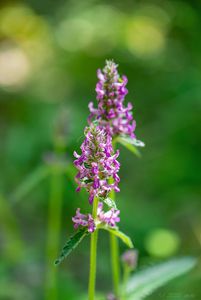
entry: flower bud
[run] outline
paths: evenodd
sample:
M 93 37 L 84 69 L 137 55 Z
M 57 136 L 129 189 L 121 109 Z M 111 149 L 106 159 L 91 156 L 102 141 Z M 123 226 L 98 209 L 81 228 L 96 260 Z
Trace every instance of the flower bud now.
M 132 270 L 134 270 L 136 268 L 138 260 L 138 251 L 136 250 L 128 250 L 126 251 L 125 251 L 121 257 L 121 262 L 122 260 L 123 264 L 130 268 Z
M 111 293 L 107 295 L 106 299 L 109 300 L 118 300 L 120 299 L 116 298 L 117 297 L 113 294 Z

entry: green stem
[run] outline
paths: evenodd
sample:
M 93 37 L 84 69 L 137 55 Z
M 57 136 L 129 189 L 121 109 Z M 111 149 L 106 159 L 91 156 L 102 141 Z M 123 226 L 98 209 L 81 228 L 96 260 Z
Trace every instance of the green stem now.
M 56 169 L 53 169 L 50 179 L 50 195 L 48 213 L 48 218 L 47 241 L 47 259 L 46 282 L 46 300 L 54 300 L 58 299 L 57 288 L 57 274 L 58 268 L 55 268 L 53 262 L 58 253 L 59 249 L 60 237 L 61 222 L 62 202 L 63 177 L 60 170 Z
M 126 290 L 127 284 L 131 270 L 127 265 L 124 266 L 123 279 L 122 294 L 122 300 L 126 300 Z
M 113 286 L 115 295 L 118 296 L 119 294 L 119 277 L 120 272 L 119 263 L 119 251 L 118 240 L 116 236 L 115 237 L 113 233 L 110 233 L 110 240 L 111 258 L 112 273 L 113 281 Z
M 117 298 L 119 295 L 119 288 L 120 274 L 119 255 L 119 246 L 117 237 L 110 233 L 110 244 L 111 258 L 112 276 L 113 282 L 113 286 L 114 292 Z M 110 198 L 114 200 L 115 202 L 115 193 L 113 189 L 110 193 Z M 115 151 L 116 144 L 115 140 L 114 142 L 113 140 L 113 147 Z M 113 179 L 110 180 L 113 181 Z
M 5 257 L 7 257 L 10 262 L 19 262 L 22 258 L 24 254 L 25 245 L 22 239 L 19 226 L 18 221 L 10 206 L 8 199 L 4 198 L 4 196 L 0 194 L 0 223 L 2 226 L 2 231 L 5 237 L 5 244 L 4 242 L 5 248 L 5 252 L 4 253 Z
M 90 267 L 89 280 L 88 295 L 88 299 L 90 300 L 94 300 L 95 294 L 96 275 L 96 268 L 97 250 L 98 231 L 98 229 L 96 229 L 91 235 L 90 254 Z M 98 199 L 99 198 L 95 198 L 94 200 L 93 207 L 93 218 L 95 219 L 97 215 Z

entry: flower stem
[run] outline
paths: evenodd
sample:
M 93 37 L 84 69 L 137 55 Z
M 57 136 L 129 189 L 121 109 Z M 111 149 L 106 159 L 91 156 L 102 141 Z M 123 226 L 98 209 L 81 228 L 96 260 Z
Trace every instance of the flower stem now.
M 26 247 L 22 239 L 19 226 L 18 221 L 12 209 L 11 209 L 9 201 L 3 196 L 5 195 L 0 194 L 0 225 L 2 226 L 1 231 L 2 234 L 5 239 L 5 249 L 3 246 L 2 253 L 2 261 L 8 259 L 8 261 L 13 263 L 17 263 L 22 260 Z
M 110 233 L 110 240 L 111 258 L 112 274 L 113 282 L 113 286 L 115 295 L 118 296 L 119 294 L 119 279 L 120 275 L 119 260 L 119 249 L 118 240 L 116 236 L 115 237 L 113 233 Z M 115 196 L 115 193 L 111 193 L 110 197 L 114 200 Z
M 125 265 L 124 267 L 123 274 L 123 279 L 122 294 L 122 300 L 126 300 L 126 290 L 127 284 L 131 270 L 128 266 Z
M 90 267 L 89 280 L 88 295 L 88 299 L 90 300 L 94 300 L 95 294 L 96 275 L 96 268 L 97 250 L 98 231 L 98 229 L 96 229 L 91 235 L 90 254 Z M 96 218 L 97 212 L 98 202 L 98 198 L 94 198 L 93 208 L 93 212 L 92 214 L 94 219 Z
M 112 276 L 113 282 L 113 286 L 114 292 L 117 298 L 119 295 L 119 284 L 120 274 L 119 255 L 119 246 L 117 237 L 110 233 L 110 244 L 111 258 Z M 113 200 L 115 200 L 115 193 L 113 189 L 110 193 L 110 198 Z M 117 141 L 113 140 L 113 147 L 114 151 L 116 147 L 116 142 Z
M 60 236 L 61 220 L 62 204 L 63 184 L 63 180 L 62 175 L 59 170 L 53 170 L 50 179 L 50 195 L 48 213 L 48 221 L 47 244 L 47 259 L 46 282 L 46 300 L 58 300 L 57 279 L 57 275 L 58 269 L 54 266 L 53 262 L 59 250 Z

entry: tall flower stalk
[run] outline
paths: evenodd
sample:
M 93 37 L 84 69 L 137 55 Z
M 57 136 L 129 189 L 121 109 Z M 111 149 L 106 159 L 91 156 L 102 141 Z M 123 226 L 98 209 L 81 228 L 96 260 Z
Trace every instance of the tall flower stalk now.
M 85 129 L 85 139 L 81 146 L 81 156 L 74 152 L 76 159 L 74 163 L 78 171 L 76 178 L 78 185 L 77 191 L 80 191 L 81 188 L 85 188 L 89 194 L 89 203 L 93 205 L 92 214 L 85 215 L 80 213 L 80 209 L 78 207 L 75 217 L 72 218 L 76 230 L 79 227 L 86 227 L 91 234 L 90 259 L 89 291 L 89 300 L 94 300 L 95 292 L 97 244 L 98 238 L 98 229 L 102 224 L 112 227 L 116 227 L 116 222 L 120 221 L 119 216 L 119 211 L 112 208 L 106 213 L 103 210 L 103 201 L 114 191 L 119 192 L 118 184 L 120 180 L 118 174 L 120 165 L 117 159 L 119 151 L 114 152 L 112 145 L 112 138 L 106 131 L 92 122 L 91 125 Z
M 95 108 L 92 102 L 89 103 L 89 107 L 90 113 L 88 120 L 89 124 L 95 119 L 100 128 L 104 128 L 111 137 L 112 138 L 114 147 L 115 147 L 115 140 L 119 137 L 128 137 L 135 142 L 135 136 L 134 131 L 137 123 L 133 120 L 132 109 L 132 104 L 128 103 L 126 107 L 124 104 L 125 96 L 127 95 L 128 91 L 126 87 L 128 80 L 126 76 L 120 76 L 117 69 L 118 66 L 112 61 L 106 61 L 106 64 L 102 72 L 99 68 L 97 75 L 99 80 L 96 86 L 97 97 L 97 108 Z M 113 277 L 113 284 L 115 295 L 118 296 L 119 294 L 120 268 L 119 265 L 119 256 L 118 241 L 116 237 L 112 234 L 110 234 L 111 262 Z M 115 193 L 113 190 L 110 195 L 113 201 L 115 201 Z
M 120 179 L 118 175 L 120 164 L 117 159 L 119 155 L 119 150 L 115 150 L 117 141 L 125 145 L 129 142 L 133 148 L 138 144 L 134 132 L 136 125 L 132 113 L 132 106 L 129 102 L 125 107 L 124 102 L 125 97 L 128 92 L 126 88 L 127 80 L 126 76 L 120 77 L 117 70 L 117 65 L 112 61 L 107 61 L 103 71 L 99 70 L 97 72 L 99 80 L 96 87 L 98 106 L 94 109 L 93 102 L 89 103 L 90 114 L 88 120 L 89 126 L 85 128 L 84 134 L 85 138 L 80 148 L 81 154 L 74 152 L 75 159 L 74 164 L 78 171 L 75 180 L 78 186 L 77 192 L 84 188 L 88 193 L 88 201 L 91 208 L 89 212 L 85 214 L 81 213 L 80 208 L 77 209 L 75 215 L 72 219 L 76 231 L 65 244 L 59 257 L 55 262 L 56 265 L 62 262 L 81 241 L 85 237 L 90 234 L 91 235 L 90 258 L 89 290 L 89 300 L 94 300 L 95 294 L 98 231 L 103 229 L 108 231 L 110 235 L 111 257 L 114 291 L 117 298 L 120 294 L 119 287 L 120 275 L 118 238 L 122 240 L 129 248 L 134 248 L 131 239 L 119 230 L 117 224 L 120 220 L 119 216 L 120 212 L 117 208 L 115 200 L 115 194 L 120 191 L 119 186 Z

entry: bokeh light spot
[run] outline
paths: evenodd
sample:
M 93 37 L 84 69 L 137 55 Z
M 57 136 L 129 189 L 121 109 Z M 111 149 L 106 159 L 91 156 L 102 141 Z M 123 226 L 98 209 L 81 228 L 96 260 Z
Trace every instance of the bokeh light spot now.
M 116 46 L 121 34 L 122 26 L 123 14 L 109 5 L 97 5 L 89 9 L 81 9 L 76 11 L 76 15 L 72 12 L 69 19 L 69 7 L 66 13 L 66 16 L 62 16 L 63 20 L 59 23 L 55 31 L 57 41 L 60 47 L 68 51 L 72 52 L 81 51 L 83 50 L 91 55 L 96 56 L 102 55 L 109 52 Z
M 149 254 L 153 256 L 160 257 L 167 257 L 172 255 L 176 253 L 178 249 L 180 244 L 180 240 L 177 234 L 171 230 L 163 229 L 159 228 L 161 229 L 156 229 L 150 232 L 148 236 L 146 237 L 145 242 L 145 247 Z
M 126 38 L 128 49 L 135 55 L 139 57 L 148 58 L 159 53 L 164 49 L 165 45 L 165 36 L 163 32 L 156 22 L 151 18 L 149 17 L 141 16 L 137 16 L 130 22 L 127 29 Z
M 15 6 L 10 6 L 6 7 L 1 11 L 0 26 L 1 31 L 6 35 L 22 39 L 33 34 L 33 28 L 37 27 L 38 19 L 34 14 L 30 8 L 22 5 L 13 5 Z
M 92 38 L 93 30 L 92 24 L 86 20 L 82 19 L 73 19 L 71 20 L 65 20 L 61 22 L 57 31 L 56 30 L 56 35 L 59 45 L 63 48 L 69 51 L 77 51 L 86 47 L 90 42 Z
M 16 87 L 20 86 L 24 84 L 30 72 L 30 64 L 28 58 L 22 49 L 19 48 L 15 46 L 10 46 L 12 47 L 2 47 L 0 50 L 0 85 L 6 87 Z

